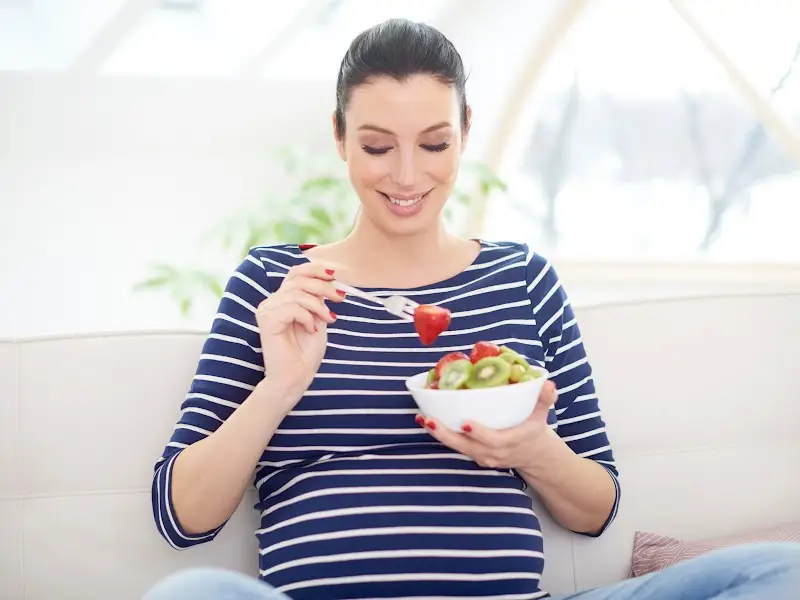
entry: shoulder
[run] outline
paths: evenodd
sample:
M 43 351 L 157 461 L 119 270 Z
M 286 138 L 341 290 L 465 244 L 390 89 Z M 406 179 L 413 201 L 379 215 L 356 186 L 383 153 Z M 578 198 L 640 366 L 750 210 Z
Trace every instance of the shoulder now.
M 529 244 L 515 241 L 483 241 L 485 258 L 486 261 L 505 260 L 512 261 L 515 265 L 520 266 L 524 265 L 524 270 L 529 292 L 531 292 L 542 284 L 553 284 L 559 280 L 556 270 L 548 258 L 534 250 Z
M 282 279 L 291 267 L 302 262 L 305 258 L 297 244 L 271 244 L 251 247 L 246 255 L 235 268 L 229 279 L 226 291 L 240 295 L 246 294 L 249 302 L 255 302 L 267 296 L 278 287 L 274 278 Z

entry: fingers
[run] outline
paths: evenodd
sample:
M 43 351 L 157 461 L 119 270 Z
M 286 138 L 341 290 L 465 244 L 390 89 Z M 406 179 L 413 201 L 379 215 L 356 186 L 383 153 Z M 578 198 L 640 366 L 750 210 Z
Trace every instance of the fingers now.
M 549 410 L 553 407 L 557 399 L 557 392 L 555 384 L 552 380 L 548 380 L 544 384 L 540 393 L 537 404 L 529 420 L 546 423 Z
M 420 425 L 426 428 L 430 435 L 446 446 L 462 454 L 469 456 L 473 456 L 474 451 L 473 447 L 474 443 L 464 436 L 445 427 L 433 419 L 426 419 L 421 415 L 417 415 L 416 422 Z
M 299 278 L 315 278 L 324 281 L 332 282 L 334 279 L 335 271 L 327 266 L 314 262 L 309 262 L 290 268 L 284 280 L 284 283 Z
M 260 327 L 272 333 L 276 333 L 295 322 L 301 325 L 307 332 L 312 333 L 318 329 L 316 323 L 327 324 L 333 323 L 337 317 L 326 305 L 326 301 L 339 302 L 344 301 L 344 294 L 333 285 L 333 271 L 317 264 L 307 263 L 290 269 L 277 291 L 259 305 L 256 315 Z
M 344 298 L 343 293 L 339 291 L 331 281 L 321 279 L 309 276 L 297 276 L 290 280 L 285 279 L 276 295 L 300 290 L 307 293 L 322 299 L 323 298 L 335 302 L 342 302 Z

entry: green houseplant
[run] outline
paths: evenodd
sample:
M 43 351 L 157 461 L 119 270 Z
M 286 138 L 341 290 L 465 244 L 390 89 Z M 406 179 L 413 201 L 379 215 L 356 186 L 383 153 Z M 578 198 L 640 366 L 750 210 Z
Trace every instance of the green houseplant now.
M 358 201 L 342 165 L 313 158 L 310 152 L 301 148 L 290 148 L 279 151 L 278 158 L 291 185 L 289 193 L 278 196 L 269 193 L 259 202 L 238 211 L 217 223 L 211 230 L 204 233 L 199 243 L 205 246 L 214 246 L 216 251 L 240 261 L 253 246 L 271 243 L 328 243 L 345 237 L 350 231 L 357 211 Z M 179 265 L 160 263 L 151 266 L 147 277 L 134 286 L 136 291 L 156 291 L 168 294 L 184 317 L 189 316 L 197 300 L 203 297 L 221 298 L 229 272 L 221 273 L 200 265 Z M 495 193 L 506 193 L 506 186 L 495 173 L 480 163 L 464 161 L 450 201 L 445 209 L 445 218 L 452 229 L 463 232 L 465 216 L 473 205 Z

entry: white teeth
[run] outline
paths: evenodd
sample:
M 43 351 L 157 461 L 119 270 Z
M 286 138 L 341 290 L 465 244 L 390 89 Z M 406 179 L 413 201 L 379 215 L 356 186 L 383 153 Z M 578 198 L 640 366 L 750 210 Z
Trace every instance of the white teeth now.
M 403 200 L 387 196 L 392 203 L 401 206 L 406 207 L 414 205 L 420 202 L 423 196 L 414 199 L 408 200 Z

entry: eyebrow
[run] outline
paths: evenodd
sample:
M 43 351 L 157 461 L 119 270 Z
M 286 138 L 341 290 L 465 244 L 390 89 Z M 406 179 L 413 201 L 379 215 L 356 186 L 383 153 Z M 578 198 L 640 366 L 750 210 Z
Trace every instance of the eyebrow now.
M 359 127 L 358 130 L 364 130 L 373 131 L 390 135 L 396 135 L 395 133 L 387 129 L 374 125 L 370 124 L 366 124 Z M 428 127 L 421 132 L 422 134 L 428 133 L 447 127 L 452 127 L 451 123 L 446 121 L 442 121 Z

